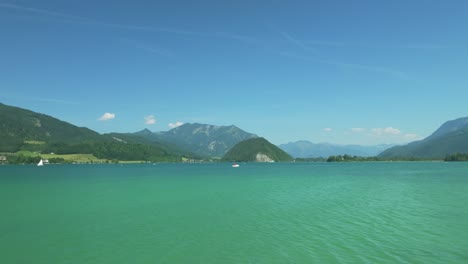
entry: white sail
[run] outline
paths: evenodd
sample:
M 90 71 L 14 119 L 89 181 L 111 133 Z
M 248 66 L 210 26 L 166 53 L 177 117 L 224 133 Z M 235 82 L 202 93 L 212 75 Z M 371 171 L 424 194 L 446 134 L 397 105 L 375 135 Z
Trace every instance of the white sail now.
M 43 160 L 41 159 L 37 165 L 38 166 L 43 166 Z

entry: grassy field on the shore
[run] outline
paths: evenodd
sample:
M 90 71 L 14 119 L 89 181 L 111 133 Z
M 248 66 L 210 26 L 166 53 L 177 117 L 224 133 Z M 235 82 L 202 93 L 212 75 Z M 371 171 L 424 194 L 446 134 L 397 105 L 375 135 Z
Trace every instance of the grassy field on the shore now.
M 41 157 L 45 159 L 58 158 L 62 158 L 67 161 L 78 162 L 78 163 L 95 162 L 99 163 L 108 161 L 105 159 L 99 159 L 94 156 L 95 155 L 89 154 L 64 154 L 60 155 L 54 154 L 40 154 Z
M 67 162 L 80 163 L 113 163 L 117 162 L 116 160 L 100 159 L 96 157 L 92 154 L 43 154 L 35 152 L 29 151 L 19 151 L 15 153 L 2 153 L 4 154 L 17 155 L 21 155 L 29 157 L 39 157 L 39 156 L 43 159 L 47 159 L 49 160 L 55 158 L 59 158 L 63 159 Z M 131 161 L 119 160 L 118 163 L 142 163 L 146 161 Z
M 15 153 L 16 155 L 33 156 L 39 156 L 43 158 L 44 159 L 61 158 L 67 161 L 74 162 L 84 163 L 89 162 L 94 162 L 98 163 L 101 162 L 105 162 L 108 160 L 104 159 L 99 159 L 93 155 L 91 154 L 42 154 L 34 152 L 28 151 L 19 151 Z

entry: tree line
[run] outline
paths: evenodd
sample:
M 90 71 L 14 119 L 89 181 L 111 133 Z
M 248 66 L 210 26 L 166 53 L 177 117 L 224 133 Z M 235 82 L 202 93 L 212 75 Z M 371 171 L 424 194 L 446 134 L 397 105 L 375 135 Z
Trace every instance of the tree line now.
M 173 162 L 180 161 L 181 157 L 170 153 L 161 148 L 154 146 L 139 144 L 129 144 L 117 142 L 99 142 L 95 143 L 68 144 L 62 143 L 50 143 L 44 148 L 43 152 L 47 153 L 66 154 L 74 154 L 78 153 L 87 154 L 91 154 L 100 159 L 119 160 L 138 161 L 136 160 L 158 162 Z
M 455 153 L 457 154 L 447 155 L 444 160 L 445 161 L 449 162 L 456 161 L 468 161 L 468 153 Z
M 371 157 L 364 157 L 352 155 L 348 155 L 346 154 L 344 155 L 339 155 L 329 156 L 327 160 L 325 161 L 330 162 L 360 162 L 381 161 L 423 161 L 434 160 L 432 159 L 425 158 L 407 157 L 384 157 L 386 158 L 373 156 Z

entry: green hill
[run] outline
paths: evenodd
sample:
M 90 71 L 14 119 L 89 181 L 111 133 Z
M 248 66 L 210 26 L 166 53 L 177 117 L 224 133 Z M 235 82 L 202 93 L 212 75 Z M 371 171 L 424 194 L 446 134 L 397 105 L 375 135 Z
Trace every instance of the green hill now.
M 248 162 L 251 161 L 264 162 L 268 162 L 275 161 L 273 162 L 292 161 L 293 159 L 291 156 L 276 146 L 272 144 L 263 138 L 251 138 L 243 141 L 237 144 L 226 153 L 223 158 L 224 161 Z
M 388 149 L 379 154 L 379 158 L 409 158 L 432 159 L 443 159 L 447 156 L 457 153 L 468 153 L 468 117 L 467 117 L 449 121 L 445 123 L 430 136 L 420 141 L 413 142 L 403 146 L 396 146 Z

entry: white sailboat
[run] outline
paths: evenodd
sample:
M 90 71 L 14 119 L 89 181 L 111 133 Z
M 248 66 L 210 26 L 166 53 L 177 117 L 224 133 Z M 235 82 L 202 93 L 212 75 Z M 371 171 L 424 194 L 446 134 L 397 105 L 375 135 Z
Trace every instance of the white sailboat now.
M 41 159 L 37 165 L 38 166 L 43 166 L 43 160 Z

